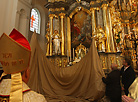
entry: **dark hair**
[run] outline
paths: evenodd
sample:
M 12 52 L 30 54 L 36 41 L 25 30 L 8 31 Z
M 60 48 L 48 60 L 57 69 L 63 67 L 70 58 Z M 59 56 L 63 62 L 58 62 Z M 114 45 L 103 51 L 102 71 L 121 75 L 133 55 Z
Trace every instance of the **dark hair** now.
M 126 57 L 124 59 L 127 64 L 130 65 L 132 64 L 132 60 L 130 58 Z
M 0 82 L 4 79 L 11 79 L 11 74 L 6 74 L 8 75 L 3 76 L 0 81 Z M 3 71 L 4 70 L 0 70 L 1 74 L 0 77 L 2 75 Z M 25 71 L 23 71 L 22 70 L 21 75 L 23 75 Z
M 3 71 L 4 70 L 0 70 L 0 77 L 2 75 Z
M 9 74 L 5 75 L 7 76 L 3 76 L 1 80 L 0 79 L 0 83 L 3 79 L 11 79 L 11 75 Z

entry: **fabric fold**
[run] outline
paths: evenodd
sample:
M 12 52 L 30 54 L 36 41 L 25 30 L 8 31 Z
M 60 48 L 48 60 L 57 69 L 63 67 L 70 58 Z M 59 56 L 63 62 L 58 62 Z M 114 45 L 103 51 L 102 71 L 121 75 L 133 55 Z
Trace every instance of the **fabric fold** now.
M 105 76 L 104 72 L 102 68 L 98 54 L 97 49 L 94 44 L 95 44 L 93 39 L 92 42 L 92 43 L 89 51 L 84 58 L 82 58 L 80 62 L 73 65 L 73 66 L 62 68 L 58 68 L 52 64 L 49 60 L 45 55 L 40 47 L 39 43 L 38 43 L 36 34 L 33 34 L 30 43 L 32 51 L 30 69 L 31 67 L 31 74 L 29 82 L 29 86 L 34 90 L 41 93 L 46 96 L 55 98 L 58 96 L 67 97 L 65 96 L 76 97 L 83 99 L 91 100 L 92 101 L 100 99 L 104 94 L 105 90 L 105 86 L 103 82 L 102 81 L 102 77 Z

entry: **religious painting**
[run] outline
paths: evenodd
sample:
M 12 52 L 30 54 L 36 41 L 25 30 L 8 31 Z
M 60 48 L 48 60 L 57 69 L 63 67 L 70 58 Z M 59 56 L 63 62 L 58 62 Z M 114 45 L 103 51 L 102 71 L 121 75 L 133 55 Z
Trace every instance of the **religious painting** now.
M 88 48 L 90 47 L 91 41 L 92 32 L 91 27 L 92 29 L 91 24 L 91 19 L 89 14 L 84 11 L 80 10 L 80 11 L 74 14 L 71 20 L 71 36 L 72 48 L 76 48 L 80 43 L 87 47 Z

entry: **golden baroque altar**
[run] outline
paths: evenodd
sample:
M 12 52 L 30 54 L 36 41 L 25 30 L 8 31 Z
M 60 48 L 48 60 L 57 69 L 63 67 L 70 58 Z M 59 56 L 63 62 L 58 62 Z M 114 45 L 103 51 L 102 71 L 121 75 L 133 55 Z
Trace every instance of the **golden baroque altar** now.
M 136 67 L 136 63 L 137 59 L 136 60 L 137 52 L 137 43 L 138 35 L 137 37 L 138 29 L 138 24 L 137 5 L 138 5 L 136 0 L 113 0 L 109 1 L 105 0 L 82 0 L 84 1 L 78 0 L 48 0 L 48 2 L 45 6 L 49 11 L 49 20 L 47 23 L 46 35 L 47 43 L 47 51 L 46 55 L 51 61 L 52 62 L 59 67 L 64 67 L 72 65 L 80 61 L 88 52 L 91 44 L 91 40 L 95 38 L 95 45 L 99 54 L 103 68 L 104 69 L 108 71 L 110 68 L 111 63 L 117 63 L 118 67 L 122 67 L 122 57 L 128 55 L 126 56 L 130 56 L 133 62 L 134 67 Z

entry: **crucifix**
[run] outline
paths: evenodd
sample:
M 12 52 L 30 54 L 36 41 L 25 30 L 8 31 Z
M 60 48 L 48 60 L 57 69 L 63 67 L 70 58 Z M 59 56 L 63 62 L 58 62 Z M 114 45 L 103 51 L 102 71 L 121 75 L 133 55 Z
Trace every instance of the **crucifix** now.
M 33 28 L 33 21 L 35 21 L 34 15 L 32 15 L 31 20 L 31 28 Z

